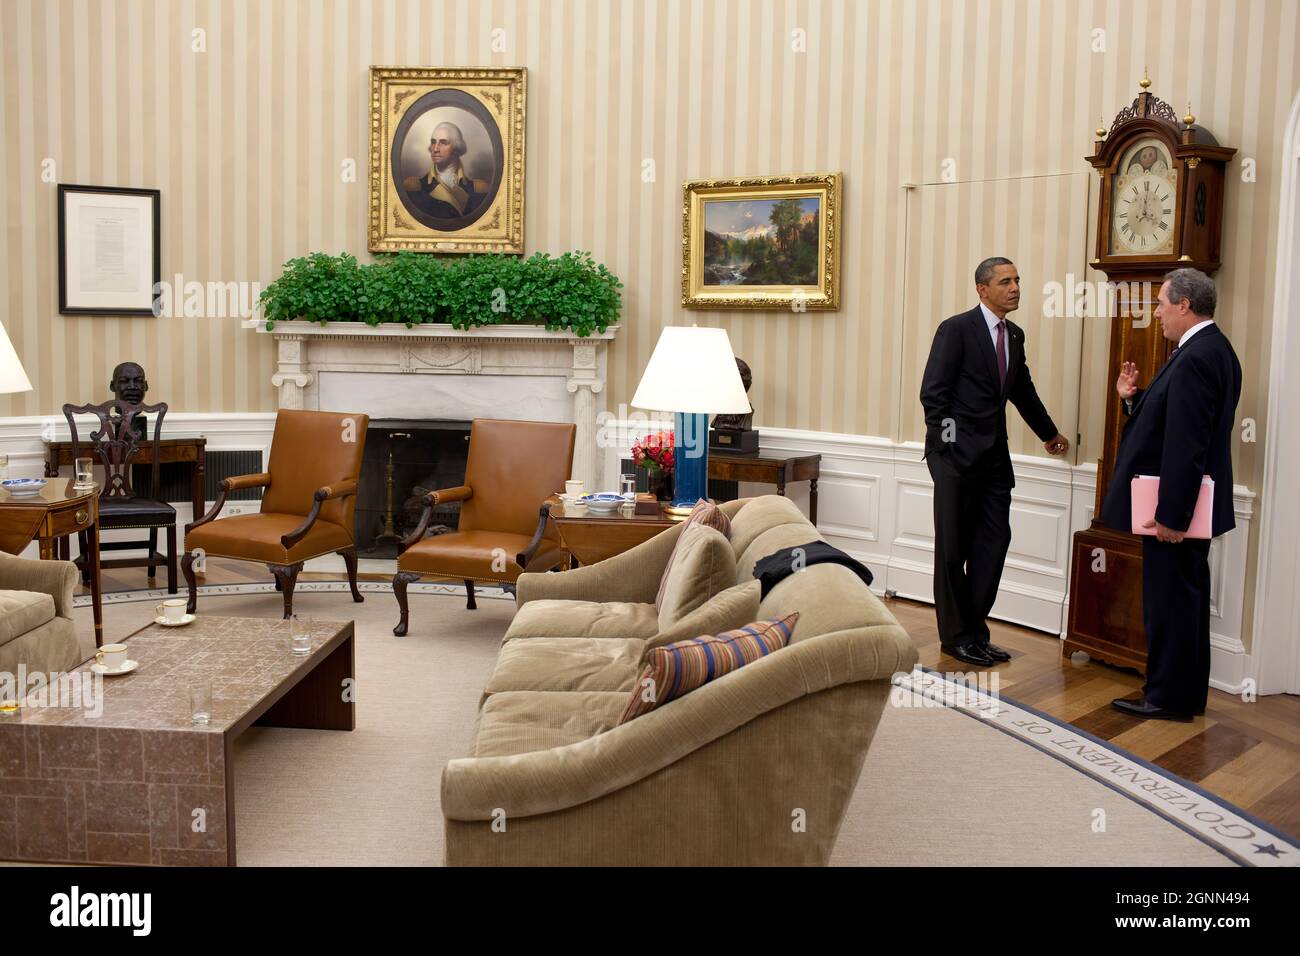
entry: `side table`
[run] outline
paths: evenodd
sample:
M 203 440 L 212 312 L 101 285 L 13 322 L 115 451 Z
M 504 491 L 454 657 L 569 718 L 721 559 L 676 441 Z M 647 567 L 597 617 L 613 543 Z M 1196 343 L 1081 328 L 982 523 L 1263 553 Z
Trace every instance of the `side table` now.
M 0 549 L 15 555 L 21 553 L 34 538 L 39 541 L 40 558 L 44 560 L 54 559 L 56 541 L 74 533 L 85 533 L 87 562 L 90 569 L 90 579 L 96 647 L 102 646 L 103 635 L 100 571 L 99 527 L 98 499 L 100 487 L 97 483 L 84 488 L 76 486 L 74 479 L 49 479 L 38 495 L 14 496 L 0 487 Z
M 549 515 L 557 530 L 561 547 L 582 565 L 590 565 L 628 550 L 646 541 L 684 519 L 671 517 L 661 510 L 657 516 L 641 515 L 625 515 L 618 511 L 608 514 L 596 514 L 590 511 L 580 515 L 567 514 L 562 501 L 554 500 L 549 502 Z
M 779 458 L 760 455 L 751 456 L 723 453 L 709 450 L 709 478 L 726 481 L 763 483 L 776 485 L 778 494 L 784 496 L 786 482 L 808 480 L 810 484 L 809 509 L 811 522 L 815 526 L 817 522 L 818 484 L 820 464 L 820 454 Z

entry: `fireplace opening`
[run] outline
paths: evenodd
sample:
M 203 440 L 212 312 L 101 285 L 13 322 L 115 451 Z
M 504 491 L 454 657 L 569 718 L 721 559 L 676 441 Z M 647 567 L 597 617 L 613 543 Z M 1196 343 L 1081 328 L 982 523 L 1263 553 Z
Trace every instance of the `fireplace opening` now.
M 471 422 L 429 419 L 374 419 L 369 422 L 358 489 L 354 531 L 359 558 L 396 558 L 399 541 L 414 531 L 424 508 L 424 496 L 430 491 L 458 486 L 464 484 Z M 436 532 L 441 526 L 455 531 L 459 520 L 460 502 L 436 506 L 428 528 Z

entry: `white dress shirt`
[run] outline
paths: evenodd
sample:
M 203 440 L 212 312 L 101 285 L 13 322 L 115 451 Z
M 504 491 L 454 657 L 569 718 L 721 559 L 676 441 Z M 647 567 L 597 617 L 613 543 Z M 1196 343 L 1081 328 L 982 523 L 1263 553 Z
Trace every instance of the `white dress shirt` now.
M 980 302 L 980 308 L 986 321 L 994 348 L 996 354 L 997 343 L 998 323 L 1002 321 L 982 302 Z
M 1189 328 L 1180 338 L 1176 348 L 1182 348 L 1197 332 L 1214 323 L 1212 319 L 1206 319 Z

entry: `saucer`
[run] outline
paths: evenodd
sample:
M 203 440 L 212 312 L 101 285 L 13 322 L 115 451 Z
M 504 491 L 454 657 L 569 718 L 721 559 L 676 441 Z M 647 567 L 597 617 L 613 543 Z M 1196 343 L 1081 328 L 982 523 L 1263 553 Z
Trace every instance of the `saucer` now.
M 139 662 L 128 659 L 121 667 L 115 670 L 109 668 L 97 662 L 91 664 L 90 669 L 94 673 L 106 676 L 119 676 L 131 673 L 139 667 Z
M 592 512 L 601 513 L 611 513 L 619 508 L 626 501 L 621 494 L 607 493 L 588 494 L 581 499 L 582 503 L 586 504 Z
M 166 627 L 177 627 L 184 626 L 196 620 L 196 615 L 187 613 L 178 621 L 170 621 L 161 616 L 153 618 L 155 623 Z
M 46 484 L 46 480 L 37 478 L 17 478 L 15 479 L 7 479 L 0 483 L 6 491 L 8 491 L 11 497 L 30 497 L 39 495 Z

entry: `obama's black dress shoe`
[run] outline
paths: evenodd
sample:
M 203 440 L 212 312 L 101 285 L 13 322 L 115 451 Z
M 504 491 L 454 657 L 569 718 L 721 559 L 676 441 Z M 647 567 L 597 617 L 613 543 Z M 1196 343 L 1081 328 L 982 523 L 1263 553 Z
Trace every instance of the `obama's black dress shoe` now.
M 950 647 L 945 645 L 941 648 L 943 652 L 964 662 L 978 666 L 993 666 L 996 662 L 984 649 L 984 645 L 971 641 L 960 645 Z
M 1122 699 L 1113 700 L 1112 705 L 1115 709 L 1130 715 L 1143 718 L 1172 720 L 1184 722 L 1189 722 L 1193 719 L 1191 714 L 1168 710 L 1151 704 L 1143 697 L 1136 700 Z
M 997 645 L 987 642 L 980 645 L 984 652 L 996 662 L 1004 662 L 1009 661 L 1013 658 L 1011 654 Z

